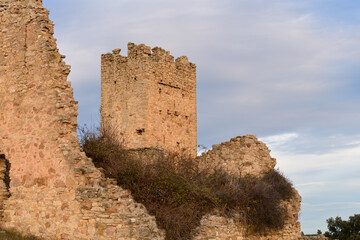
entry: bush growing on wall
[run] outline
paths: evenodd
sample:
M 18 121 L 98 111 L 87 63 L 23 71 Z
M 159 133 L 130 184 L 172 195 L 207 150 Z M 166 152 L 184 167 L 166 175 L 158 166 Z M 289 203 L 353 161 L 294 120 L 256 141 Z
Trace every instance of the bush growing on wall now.
M 7 231 L 0 229 L 0 239 L 3 240 L 39 240 L 38 238 L 31 236 L 23 236 L 19 233 L 17 233 L 13 231 Z
M 135 200 L 145 205 L 151 215 L 155 215 L 159 227 L 165 229 L 167 239 L 189 239 L 199 225 L 202 217 L 207 214 L 215 213 L 232 217 L 248 226 L 249 232 L 254 233 L 260 233 L 272 229 L 281 229 L 284 225 L 284 220 L 287 215 L 286 209 L 280 204 L 282 200 L 290 199 L 293 193 L 291 183 L 277 171 L 273 170 L 267 173 L 260 179 L 252 176 L 238 177 L 232 176 L 223 171 L 216 171 L 212 173 L 208 170 L 199 170 L 195 159 L 171 153 L 169 154 L 159 151 L 150 160 L 137 157 L 132 151 L 126 150 L 111 131 L 101 132 L 91 132 L 83 130 L 81 145 L 87 156 L 92 158 L 95 165 L 99 168 L 103 168 L 106 176 L 117 180 L 118 185 L 131 191 Z

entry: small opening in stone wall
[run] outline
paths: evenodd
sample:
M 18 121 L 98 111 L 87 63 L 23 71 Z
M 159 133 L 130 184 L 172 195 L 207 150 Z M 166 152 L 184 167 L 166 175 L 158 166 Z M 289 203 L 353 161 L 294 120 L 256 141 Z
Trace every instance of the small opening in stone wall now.
M 160 115 L 162 112 L 162 110 L 159 110 Z
M 136 131 L 138 135 L 143 135 L 145 133 L 145 129 L 143 128 L 141 129 L 137 129 Z
M 137 79 L 137 77 L 134 77 L 135 82 Z
M 0 157 L 0 164 L 4 166 L 5 168 L 3 172 L 3 179 L 2 179 L 5 185 L 7 193 L 7 197 L 9 197 L 11 196 L 10 191 L 10 172 L 11 166 L 10 162 L 6 159 L 4 154 L 1 154 Z
M 182 94 L 182 98 L 184 98 L 185 94 Z
M 118 83 L 116 82 L 118 81 L 114 81 L 114 84 Z
M 159 90 L 159 94 L 161 94 L 162 89 L 160 87 Z
M 185 116 L 186 121 L 189 117 L 187 116 Z

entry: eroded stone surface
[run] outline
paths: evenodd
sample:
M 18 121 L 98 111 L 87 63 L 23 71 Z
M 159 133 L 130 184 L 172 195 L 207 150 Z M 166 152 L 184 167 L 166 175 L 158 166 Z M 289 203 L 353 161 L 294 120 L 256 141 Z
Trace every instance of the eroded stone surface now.
M 274 168 L 276 164 L 276 160 L 270 156 L 270 151 L 264 143 L 260 141 L 253 135 L 246 135 L 233 138 L 229 141 L 216 145 L 214 145 L 212 149 L 198 157 L 200 168 L 221 169 L 232 174 L 240 176 L 244 176 L 248 174 L 256 176 L 260 176 L 266 172 Z M 298 214 L 300 210 L 300 206 L 301 198 L 297 191 L 293 189 L 294 193 L 293 197 L 288 201 L 282 203 L 287 209 L 288 215 L 285 221 L 285 227 L 280 231 L 274 231 L 266 233 L 266 235 L 247 235 L 246 226 L 242 224 L 235 224 L 233 220 L 228 219 L 218 216 L 208 216 L 204 217 L 195 239 L 210 239 L 265 240 L 293 240 L 300 239 L 300 224 L 298 221 Z
M 196 157 L 197 145 L 196 96 L 196 69 L 195 64 L 189 62 L 185 56 L 176 59 L 168 52 L 158 47 L 152 48 L 143 44 L 137 45 L 128 43 L 128 57 L 119 55 L 121 49 L 115 49 L 112 53 L 102 54 L 101 79 L 101 117 L 102 127 L 109 128 L 118 133 L 123 133 L 125 147 L 132 148 L 159 148 L 183 153 L 183 151 Z
M 212 150 L 210 150 L 198 157 L 200 168 L 218 169 L 222 169 L 229 173 L 244 177 L 247 174 L 255 175 L 257 176 L 274 168 L 276 164 L 276 160 L 269 155 L 270 151 L 264 143 L 260 141 L 253 135 L 247 135 L 245 136 L 239 136 L 231 139 L 230 141 L 219 144 L 213 145 Z
M 0 214 L 3 208 L 3 218 L 0 223 L 1 227 L 9 229 L 13 228 L 25 234 L 32 234 L 47 239 L 164 239 L 164 233 L 157 228 L 154 217 L 149 215 L 143 205 L 135 202 L 128 191 L 116 186 L 113 180 L 104 178 L 102 174 L 85 155 L 80 149 L 76 132 L 77 103 L 73 98 L 73 93 L 70 82 L 65 80 L 71 69 L 63 61 L 64 56 L 59 54 L 53 34 L 53 24 L 48 18 L 48 11 L 42 7 L 42 0 L 0 0 L 0 155 L 11 163 L 10 174 L 10 191 L 1 182 L 7 167 L 0 160 Z M 119 56 L 120 50 L 116 48 L 112 54 L 103 55 L 102 71 L 104 75 L 102 102 L 102 117 L 120 120 L 123 116 L 135 114 L 137 126 L 128 123 L 130 142 L 135 147 L 162 147 L 166 149 L 187 148 L 191 151 L 196 151 L 195 66 L 182 57 L 176 60 L 167 52 L 159 48 L 151 49 L 144 45 L 129 44 L 129 52 L 128 57 Z M 276 161 L 270 157 L 268 148 L 253 136 L 236 137 L 230 141 L 219 145 L 199 159 L 200 166 L 208 165 L 222 168 L 231 173 L 238 174 L 259 174 L 274 167 Z M 233 220 L 218 216 L 207 216 L 203 217 L 202 224 L 194 239 L 246 239 L 244 226 L 235 224 Z M 284 203 L 290 209 L 287 224 L 284 230 L 264 236 L 253 236 L 252 239 L 295 239 L 300 233 L 297 215 L 299 208 L 300 197 L 296 194 L 292 200 Z M 120 89 L 110 92 L 117 79 L 124 81 L 136 98 L 126 95 L 114 96 Z M 122 100 L 128 100 L 128 109 L 123 111 Z M 144 101 L 148 104 L 144 106 L 138 100 Z M 117 104 L 109 105 L 113 99 Z
M 47 239 L 163 239 L 163 232 L 157 229 L 154 217 L 150 216 L 142 205 L 135 202 L 128 191 L 117 186 L 110 180 L 106 180 L 80 149 L 76 131 L 77 103 L 73 98 L 73 92 L 70 82 L 65 80 L 71 69 L 63 61 L 64 56 L 59 54 L 53 34 L 53 24 L 48 18 L 48 11 L 43 8 L 41 0 L 0 0 L 0 20 L 1 24 L 0 41 L 0 152 L 11 162 L 10 177 L 10 189 L 11 197 L 2 202 L 4 209 L 1 227 L 8 229 L 13 228 L 25 234 L 32 234 Z M 4 188 L 0 183 L 0 189 Z

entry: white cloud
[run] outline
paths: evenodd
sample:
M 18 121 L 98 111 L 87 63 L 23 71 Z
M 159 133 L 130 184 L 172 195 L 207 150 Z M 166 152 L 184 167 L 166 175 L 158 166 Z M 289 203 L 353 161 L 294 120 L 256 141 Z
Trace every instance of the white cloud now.
M 282 145 L 290 141 L 299 137 L 300 136 L 296 133 L 285 133 L 283 134 L 276 135 L 260 138 L 259 140 L 264 142 L 267 144 L 272 146 L 277 145 Z
M 318 208 L 319 207 L 331 207 L 337 206 L 335 207 L 340 207 L 340 208 L 345 206 L 345 208 L 351 207 L 355 207 L 360 206 L 360 202 L 324 202 L 326 203 L 315 204 L 305 203 L 301 204 L 308 207 Z
M 80 122 L 89 122 L 89 116 L 98 116 L 100 75 L 100 55 L 119 47 L 123 49 L 122 54 L 126 54 L 126 42 L 144 43 L 153 47 L 160 46 L 170 51 L 175 57 L 186 55 L 197 65 L 198 83 L 198 104 L 199 142 L 208 146 L 241 134 L 253 133 L 263 136 L 262 140 L 268 144 L 282 171 L 293 180 L 303 197 L 304 203 L 304 220 L 315 228 L 313 219 L 318 217 L 305 212 L 315 198 L 322 194 L 323 200 L 335 195 L 340 198 L 347 194 L 336 194 L 343 190 L 349 192 L 359 189 L 360 180 L 354 175 L 360 171 L 360 128 L 359 95 L 355 94 L 348 100 L 350 90 L 355 92 L 358 87 L 355 83 L 360 74 L 355 66 L 360 60 L 360 23 L 344 24 L 324 24 L 316 13 L 309 8 L 312 1 L 274 1 L 256 0 L 248 1 L 226 0 L 171 1 L 165 0 L 108 0 L 101 3 L 95 0 L 61 1 L 43 0 L 51 9 L 51 18 L 55 20 L 55 34 L 59 40 L 60 53 L 67 55 L 66 62 L 72 65 L 72 71 L 69 78 L 73 83 L 81 107 Z M 347 199 L 338 203 L 355 202 Z M 324 210 L 330 211 L 325 201 Z
M 311 186 L 322 186 L 326 184 L 326 182 L 308 182 L 304 183 L 295 185 L 298 187 Z
M 284 152 L 280 150 L 280 145 L 272 145 L 272 156 L 277 158 L 277 167 L 288 176 L 302 197 L 302 209 L 300 219 L 302 226 L 302 230 L 308 233 L 315 233 L 317 229 L 326 230 L 326 218 L 340 216 L 346 219 L 351 215 L 358 212 L 360 204 L 359 200 L 360 196 L 358 189 L 360 189 L 360 179 L 358 174 L 360 171 L 360 145 L 352 144 L 345 148 L 339 148 L 323 154 L 304 154 Z M 341 136 L 337 139 L 341 142 Z M 359 142 L 355 140 L 349 142 Z M 283 141 L 285 145 L 289 143 Z M 309 144 L 314 143 L 309 140 Z
M 350 148 L 337 149 L 324 154 L 292 154 L 288 152 L 278 152 L 276 146 L 273 146 L 272 151 L 272 155 L 278 159 L 278 166 L 282 169 L 289 174 L 299 172 L 309 172 L 319 170 L 325 171 L 340 172 L 342 173 L 356 169 L 360 169 L 360 146 L 357 146 Z

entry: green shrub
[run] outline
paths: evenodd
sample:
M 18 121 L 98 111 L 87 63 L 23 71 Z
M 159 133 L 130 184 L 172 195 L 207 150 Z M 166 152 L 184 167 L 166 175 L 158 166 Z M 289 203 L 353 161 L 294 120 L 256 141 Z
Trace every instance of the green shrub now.
M 273 170 L 267 173 L 261 178 L 246 176 L 241 178 L 230 175 L 223 171 L 210 172 L 210 169 L 200 170 L 197 165 L 195 159 L 177 154 L 166 154 L 159 151 L 151 161 L 135 157 L 132 151 L 124 149 L 111 132 L 91 132 L 83 130 L 81 145 L 87 156 L 93 159 L 94 164 L 99 168 L 103 168 L 106 176 L 117 180 L 118 185 L 130 190 L 135 200 L 145 205 L 151 215 L 155 215 L 159 226 L 166 230 L 166 239 L 189 239 L 199 225 L 202 217 L 207 214 L 216 213 L 229 217 L 233 217 L 247 225 L 251 233 L 261 233 L 271 229 L 281 229 L 284 225 L 284 220 L 287 215 L 286 209 L 280 204 L 282 200 L 289 199 L 292 195 L 292 184 L 277 171 Z
M 328 227 L 327 225 L 329 231 L 326 231 L 324 235 L 330 239 L 347 240 L 360 240 L 360 214 L 354 214 L 354 216 L 350 216 L 348 220 L 342 220 L 342 218 L 337 216 L 338 217 L 332 218 L 332 217 L 326 220 L 328 225 Z

